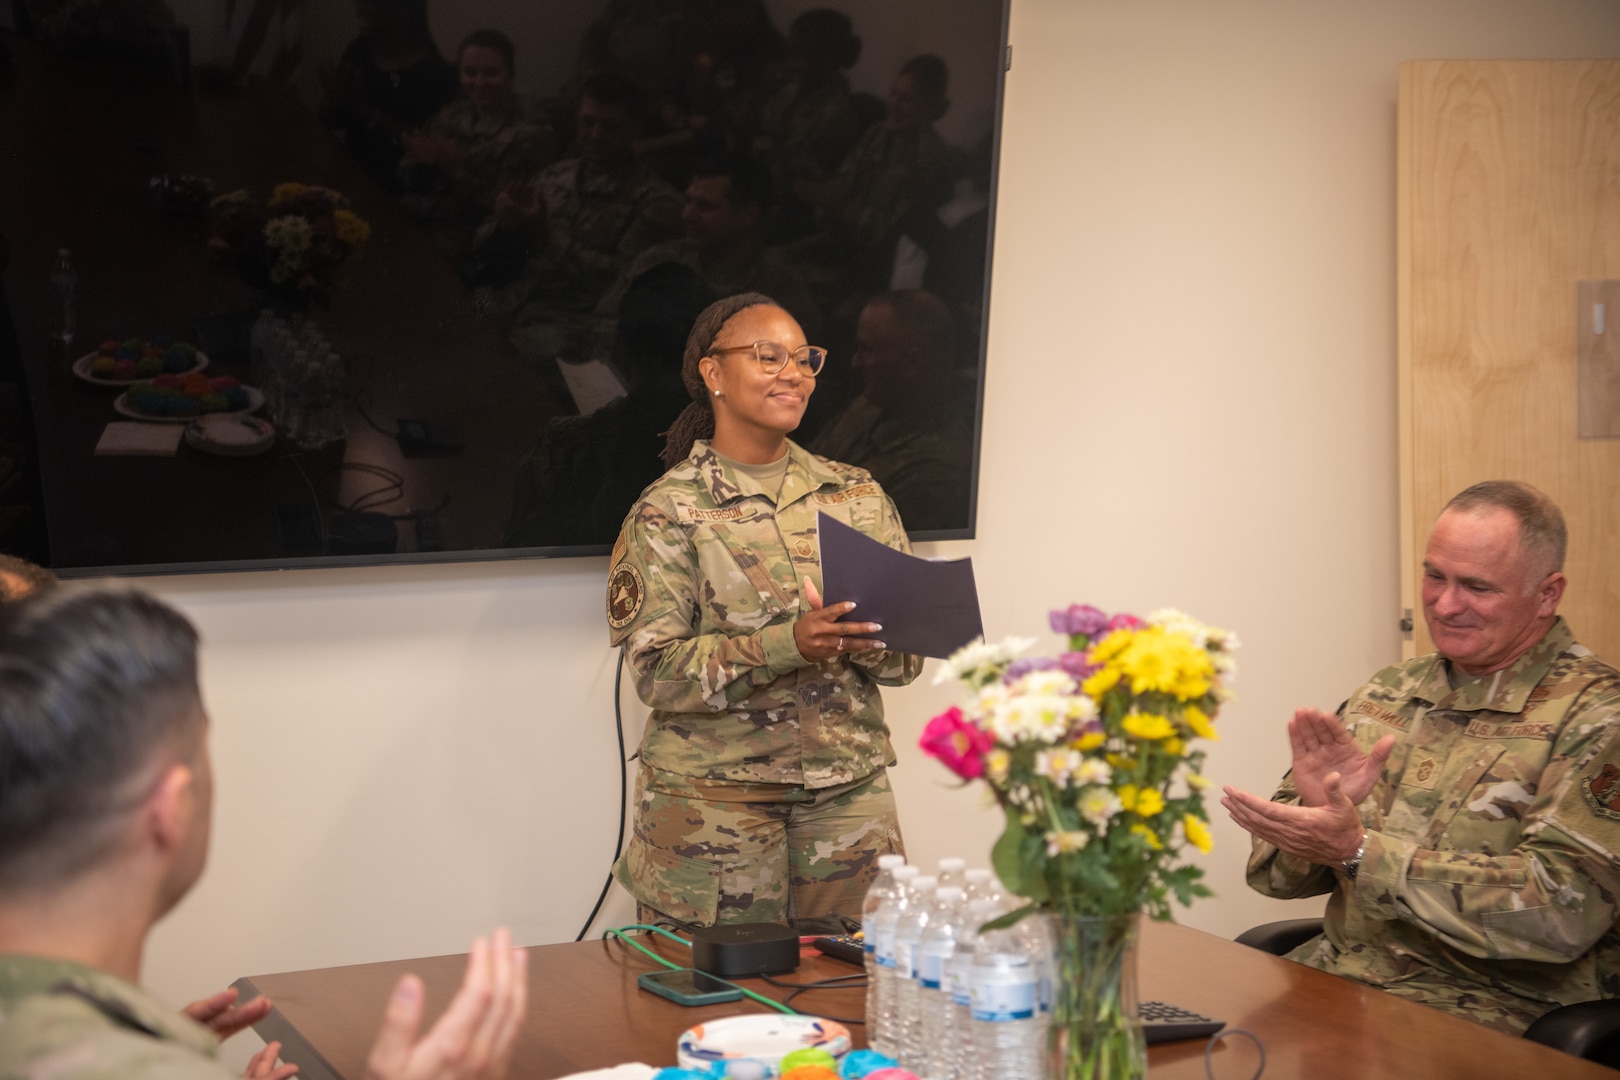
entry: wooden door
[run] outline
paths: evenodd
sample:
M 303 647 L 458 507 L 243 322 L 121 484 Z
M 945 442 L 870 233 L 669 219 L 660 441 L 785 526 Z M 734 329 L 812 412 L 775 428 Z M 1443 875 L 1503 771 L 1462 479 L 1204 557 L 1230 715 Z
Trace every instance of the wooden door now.
M 1523 479 L 1546 491 L 1563 509 L 1570 528 L 1569 587 L 1561 608 L 1579 639 L 1611 662 L 1620 663 L 1620 437 L 1582 435 L 1581 386 L 1587 387 L 1586 431 L 1610 406 L 1590 398 L 1612 384 L 1604 368 L 1620 351 L 1620 302 L 1594 312 L 1620 278 L 1620 60 L 1591 61 L 1425 61 L 1402 64 L 1400 75 L 1398 185 L 1398 334 L 1402 602 L 1414 623 L 1406 655 L 1432 650 L 1417 597 L 1423 546 L 1435 516 L 1451 496 L 1477 480 Z M 1585 379 L 1579 355 L 1587 349 Z

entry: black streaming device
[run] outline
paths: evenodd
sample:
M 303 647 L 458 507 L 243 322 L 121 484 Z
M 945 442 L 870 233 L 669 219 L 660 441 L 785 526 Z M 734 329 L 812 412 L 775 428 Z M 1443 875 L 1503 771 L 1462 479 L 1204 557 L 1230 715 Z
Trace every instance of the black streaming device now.
M 799 966 L 799 935 L 788 926 L 774 923 L 737 923 L 691 930 L 692 967 L 721 978 L 790 972 Z

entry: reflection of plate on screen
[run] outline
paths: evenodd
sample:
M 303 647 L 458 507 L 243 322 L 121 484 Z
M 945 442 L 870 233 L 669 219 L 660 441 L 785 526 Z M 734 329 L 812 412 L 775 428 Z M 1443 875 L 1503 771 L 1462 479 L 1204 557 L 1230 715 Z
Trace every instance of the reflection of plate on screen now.
M 125 379 L 94 373 L 91 368 L 99 353 L 90 353 L 74 361 L 71 367 L 73 374 L 82 380 L 97 386 L 126 388 L 140 381 L 149 380 L 155 376 L 142 376 Z M 208 355 L 198 351 L 193 365 L 181 371 L 163 373 L 182 375 L 203 370 L 209 363 Z
M 128 392 L 121 395 L 112 403 L 115 411 L 132 419 L 151 422 L 188 423 L 198 420 L 205 416 L 235 416 L 255 412 L 264 405 L 264 395 L 256 388 L 243 386 L 248 395 L 248 403 L 244 408 L 221 410 L 208 414 L 176 415 L 153 415 L 138 411 L 128 402 Z
M 203 452 L 224 456 L 252 456 L 269 450 L 275 441 L 275 426 L 265 419 L 243 414 L 210 414 L 194 420 L 185 427 L 184 438 L 188 445 Z

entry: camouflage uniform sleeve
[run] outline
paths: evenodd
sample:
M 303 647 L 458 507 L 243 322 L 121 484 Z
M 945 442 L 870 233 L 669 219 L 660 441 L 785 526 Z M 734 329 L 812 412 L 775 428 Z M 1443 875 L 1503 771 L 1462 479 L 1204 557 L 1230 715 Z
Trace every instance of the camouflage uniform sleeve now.
M 682 527 L 661 510 L 645 501 L 633 509 L 621 532 L 610 570 L 608 609 L 612 644 L 625 644 L 641 700 L 651 708 L 669 712 L 719 712 L 790 672 L 809 665 L 796 648 L 792 620 L 771 623 L 749 633 L 702 633 L 701 595 L 711 591 L 702 575 L 695 552 Z
M 1350 888 L 1350 900 L 1369 918 L 1414 923 L 1468 956 L 1565 963 L 1587 952 L 1616 921 L 1620 882 L 1620 810 L 1592 794 L 1608 796 L 1611 789 L 1599 786 L 1604 776 L 1620 770 L 1620 683 L 1610 680 L 1587 689 L 1584 701 L 1572 706 L 1546 766 L 1522 815 L 1519 843 L 1509 852 L 1437 851 L 1370 829 L 1360 872 Z M 1462 848 L 1473 847 L 1454 825 L 1446 834 Z
M 1312 863 L 1281 851 L 1273 845 L 1253 836 L 1251 855 L 1247 865 L 1246 878 L 1250 887 L 1261 894 L 1281 899 L 1292 899 L 1320 895 L 1331 891 L 1335 882 L 1334 872 L 1328 867 Z M 1271 801 L 1297 806 L 1299 799 L 1290 773 L 1285 775 Z
M 848 654 L 850 663 L 859 667 L 876 682 L 882 685 L 906 685 L 915 680 L 922 671 L 924 660 L 922 656 L 886 651 L 869 651 Z M 891 498 L 885 493 L 882 517 L 873 533 L 874 537 L 890 547 L 911 554 L 911 546 L 897 510 Z

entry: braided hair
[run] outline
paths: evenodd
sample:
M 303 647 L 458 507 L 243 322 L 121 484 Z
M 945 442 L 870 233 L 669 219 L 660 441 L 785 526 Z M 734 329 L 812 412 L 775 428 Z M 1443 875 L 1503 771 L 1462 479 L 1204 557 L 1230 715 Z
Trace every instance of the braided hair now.
M 726 297 L 713 303 L 699 314 L 687 339 L 681 374 L 682 382 L 692 400 L 679 415 L 665 436 L 666 442 L 660 458 L 667 469 L 687 458 L 696 440 L 712 438 L 715 431 L 715 419 L 708 389 L 699 370 L 699 361 L 709 354 L 724 325 L 743 310 L 758 306 L 780 306 L 771 298 L 756 291 Z

